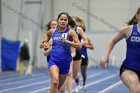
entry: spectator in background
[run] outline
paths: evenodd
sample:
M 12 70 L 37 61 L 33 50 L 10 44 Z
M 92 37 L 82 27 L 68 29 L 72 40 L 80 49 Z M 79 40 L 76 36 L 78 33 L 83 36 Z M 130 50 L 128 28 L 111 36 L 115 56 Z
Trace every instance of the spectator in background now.
M 26 39 L 25 38 L 24 43 L 21 48 L 20 51 L 20 68 L 21 66 L 20 71 L 20 75 L 23 75 L 25 73 L 27 66 L 28 68 L 30 58 L 29 51 L 28 43 L 28 39 Z

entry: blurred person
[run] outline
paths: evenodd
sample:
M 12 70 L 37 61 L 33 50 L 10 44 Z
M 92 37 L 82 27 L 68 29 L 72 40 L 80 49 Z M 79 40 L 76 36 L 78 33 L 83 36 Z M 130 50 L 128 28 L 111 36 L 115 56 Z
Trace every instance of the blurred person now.
M 81 56 L 82 54 L 81 49 L 79 50 L 80 49 L 76 49 L 76 55 L 73 59 L 73 77 L 75 81 L 76 85 L 75 92 L 78 92 L 80 87 L 79 83 L 79 79 L 80 75 L 79 73 L 81 65 L 82 60 Z M 81 45 L 84 46 L 87 44 L 88 44 L 87 36 L 85 34 L 83 30 L 84 29 L 85 29 L 83 25 L 84 23 L 83 19 L 80 18 L 76 16 L 72 16 L 72 17 L 76 24 L 75 28 L 75 32 L 77 33 L 79 41 L 81 41 L 82 37 L 83 38 L 83 42 L 81 42 Z
M 128 87 L 129 91 L 129 93 L 140 93 L 140 7 L 139 7 L 136 13 L 132 19 L 127 23 L 128 25 L 121 28 L 119 32 L 118 32 L 113 36 L 109 42 L 109 44 L 107 46 L 104 56 L 103 56 L 100 64 L 103 68 L 104 67 L 108 66 L 109 61 L 109 57 L 112 50 L 116 43 L 123 39 L 124 38 L 126 39 L 127 49 L 126 53 L 126 57 L 122 64 L 121 68 L 120 69 L 120 77 L 124 84 Z
M 83 80 L 83 90 L 86 91 L 86 85 L 87 75 L 86 71 L 87 72 L 88 61 L 88 57 L 87 48 L 93 50 L 94 48 L 93 44 L 89 38 L 87 38 L 88 40 L 88 44 L 84 46 L 82 46 L 82 56 L 81 54 L 82 58 L 81 68 L 81 72 Z M 83 41 L 82 39 L 81 42 Z
M 81 72 L 83 80 L 83 90 L 86 91 L 86 83 L 87 75 L 86 71 L 87 73 L 88 60 L 88 56 L 87 49 L 89 49 L 93 50 L 94 48 L 92 41 L 91 42 L 90 38 L 87 37 L 88 42 L 89 43 L 84 46 L 82 46 L 82 56 L 81 54 L 82 59 L 81 68 Z M 83 20 L 81 23 L 81 25 L 78 25 L 82 28 L 83 28 L 84 33 L 86 30 L 85 24 Z M 83 39 L 81 39 L 81 42 L 83 42 Z
M 44 34 L 42 41 L 40 45 L 40 48 L 44 48 L 44 50 L 47 50 L 47 47 L 44 46 L 50 43 L 47 43 L 51 37 L 51 36 L 55 30 L 57 26 L 57 20 L 53 19 L 52 20 L 51 19 L 47 25 L 45 25 L 45 28 L 46 32 Z M 49 46 L 50 46 L 50 45 L 49 44 Z M 49 60 L 49 57 L 48 58 Z
M 53 19 L 52 21 L 51 19 L 48 23 L 48 24 L 45 25 L 45 30 L 48 31 L 52 31 L 56 29 L 57 25 L 57 21 Z M 45 49 L 44 54 L 46 57 L 47 55 L 47 62 L 49 62 L 50 57 L 51 47 L 46 51 Z M 44 35 L 44 36 L 40 45 L 40 48 L 45 48 L 44 42 L 45 44 L 44 39 L 45 41 L 45 35 L 48 35 L 46 33 L 48 32 L 46 32 Z M 49 36 L 49 38 L 50 40 L 51 36 Z
M 20 51 L 20 63 L 21 69 L 20 67 L 21 71 L 20 69 L 20 75 L 26 74 L 25 73 L 26 71 L 28 66 L 29 66 L 30 57 L 28 43 L 29 43 L 28 39 L 25 39 L 24 42 L 25 43 L 21 46 Z M 31 74 L 31 73 L 30 72 L 30 74 Z
M 72 61 L 71 50 L 71 46 L 75 48 L 76 48 L 80 49 L 81 47 L 80 41 L 79 41 L 77 36 L 76 35 L 75 31 L 69 28 L 68 29 L 69 15 L 67 13 L 63 12 L 59 14 L 57 20 L 58 25 L 56 29 L 50 33 L 47 33 L 46 37 L 45 38 L 45 42 L 46 44 L 44 45 L 48 46 L 51 44 L 48 42 L 49 38 L 48 36 L 51 35 L 52 37 L 52 49 L 50 54 L 50 58 L 48 66 L 50 72 L 51 78 L 51 84 L 50 93 L 58 93 L 58 91 L 62 91 L 60 89 L 64 83 L 69 72 L 70 66 L 70 62 Z

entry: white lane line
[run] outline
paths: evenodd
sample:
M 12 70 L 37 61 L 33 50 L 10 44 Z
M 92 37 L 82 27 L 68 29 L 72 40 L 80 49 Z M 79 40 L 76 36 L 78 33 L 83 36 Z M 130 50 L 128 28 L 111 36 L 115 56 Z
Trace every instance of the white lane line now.
M 122 81 L 118 81 L 118 82 L 106 88 L 101 91 L 97 92 L 100 93 L 107 93 L 107 92 L 115 87 L 120 86 L 118 85 L 122 84 Z
M 47 90 L 51 87 L 47 87 L 45 88 L 44 88 L 37 90 L 29 92 L 30 93 L 36 93 L 42 91 Z M 87 77 L 87 79 L 98 76 L 103 73 L 95 73 L 97 74 L 93 74 Z M 80 80 L 81 82 L 81 77 Z M 74 80 L 73 81 L 74 83 Z
M 109 76 L 102 79 L 100 79 L 91 83 L 87 84 L 86 87 L 94 85 L 104 81 L 115 77 L 119 75 L 118 74 L 114 74 L 114 75 Z M 78 88 L 81 89 L 82 89 L 82 87 Z M 74 89 L 71 91 L 74 92 Z
M 4 79 L 0 81 L 0 83 L 10 82 L 8 81 L 12 80 L 21 79 L 24 79 L 28 76 L 26 75 L 22 76 L 21 76 L 10 78 Z M 34 76 L 43 75 L 40 73 L 38 74 L 36 75 L 36 74 L 31 77 L 35 77 Z
M 18 72 L 1 72 L 5 74 L 0 74 L 0 80 L 8 77 L 8 78 L 20 76 L 20 73 Z M 34 74 L 41 74 L 39 73 L 35 73 L 37 72 L 33 73 Z M 47 71 L 46 70 L 46 72 L 47 72 Z
M 42 91 L 47 90 L 51 87 L 47 87 L 45 88 L 44 88 L 37 90 L 29 92 L 30 93 L 36 93 Z M 45 92 L 47 93 L 47 91 Z
M 5 78 L 10 78 L 20 76 L 20 73 L 18 72 L 1 72 L 5 74 L 0 74 L 0 80 L 4 79 Z M 37 73 L 34 71 L 35 73 L 32 74 L 39 74 L 41 73 Z M 41 71 L 40 70 L 40 72 L 41 72 Z M 46 70 L 46 72 L 47 72 L 47 71 Z M 9 73 L 10 73 L 10 74 L 9 75 Z
M 2 86 L 6 85 L 7 87 L 7 85 L 16 84 L 21 82 L 25 82 L 30 81 L 30 83 L 32 79 L 33 80 L 38 79 L 38 77 L 33 77 L 35 78 L 31 77 L 32 78 L 28 79 L 17 81 L 8 82 L 0 84 L 0 86 Z M 48 76 L 43 76 L 40 78 L 44 77 L 42 78 L 46 77 L 45 78 Z
M 20 75 L 17 73 L 10 74 L 6 73 L 9 75 L 4 74 L 0 74 L 0 79 L 3 79 L 9 77 L 15 77 Z M 3 71 L 3 73 L 4 73 L 4 72 Z
M 23 88 L 28 87 L 35 85 L 43 84 L 46 83 L 50 82 L 50 80 L 47 80 L 43 81 L 30 84 L 20 86 L 11 88 L 5 89 L 4 90 L 0 90 L 0 93 L 6 92 L 11 90 Z

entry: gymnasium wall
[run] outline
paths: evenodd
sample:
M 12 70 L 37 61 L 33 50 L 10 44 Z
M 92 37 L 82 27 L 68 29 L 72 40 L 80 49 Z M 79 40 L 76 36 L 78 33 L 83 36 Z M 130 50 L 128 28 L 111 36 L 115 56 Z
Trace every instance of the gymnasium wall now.
M 19 17 L 15 12 L 15 10 L 20 11 L 20 6 L 21 0 L 2 0 L 2 5 L 1 3 L 2 7 L 2 36 L 7 38 L 8 39 L 12 40 L 16 40 L 18 36 L 17 37 L 19 28 L 18 25 L 19 27 L 18 21 L 19 23 Z

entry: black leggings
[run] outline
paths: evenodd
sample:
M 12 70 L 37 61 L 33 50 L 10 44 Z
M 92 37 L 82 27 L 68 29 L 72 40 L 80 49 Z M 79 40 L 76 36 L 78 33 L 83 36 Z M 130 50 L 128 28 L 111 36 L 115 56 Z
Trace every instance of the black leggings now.
M 87 66 L 88 64 L 88 58 L 82 58 L 82 64 L 81 62 L 82 67 L 83 65 Z
M 140 71 L 133 70 L 128 68 L 125 66 L 124 65 L 123 63 L 120 69 L 120 77 L 121 75 L 125 70 L 129 70 L 135 72 L 138 76 L 140 82 Z

